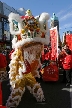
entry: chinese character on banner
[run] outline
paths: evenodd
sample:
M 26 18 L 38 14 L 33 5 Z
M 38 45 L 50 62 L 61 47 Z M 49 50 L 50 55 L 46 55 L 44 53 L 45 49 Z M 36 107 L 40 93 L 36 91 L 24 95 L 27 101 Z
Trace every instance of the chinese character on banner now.
M 55 28 L 51 28 L 50 31 L 51 44 L 52 52 L 51 59 L 55 61 L 56 61 L 56 58 L 58 58 L 58 34 L 57 27 L 53 27 Z
M 72 34 L 67 34 L 66 37 L 66 43 L 69 47 L 71 51 L 72 49 Z

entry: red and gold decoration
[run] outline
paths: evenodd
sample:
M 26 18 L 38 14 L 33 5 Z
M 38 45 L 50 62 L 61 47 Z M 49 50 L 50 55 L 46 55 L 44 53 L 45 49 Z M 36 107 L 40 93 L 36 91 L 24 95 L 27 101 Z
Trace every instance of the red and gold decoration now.
M 32 16 L 23 16 L 21 17 L 23 20 L 23 24 L 25 25 L 24 28 L 25 31 L 29 30 L 32 31 L 36 30 L 38 33 L 40 29 L 39 24 L 39 22 Z

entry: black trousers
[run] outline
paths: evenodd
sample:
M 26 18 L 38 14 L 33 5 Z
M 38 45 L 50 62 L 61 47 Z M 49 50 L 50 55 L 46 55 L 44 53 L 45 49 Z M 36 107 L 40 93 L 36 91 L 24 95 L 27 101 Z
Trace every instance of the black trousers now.
M 67 83 L 70 83 L 71 85 L 71 69 L 64 69 L 63 74 L 63 81 Z

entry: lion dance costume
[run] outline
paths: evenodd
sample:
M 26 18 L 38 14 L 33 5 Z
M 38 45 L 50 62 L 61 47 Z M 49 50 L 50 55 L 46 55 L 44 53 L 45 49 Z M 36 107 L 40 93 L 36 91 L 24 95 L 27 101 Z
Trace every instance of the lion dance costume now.
M 47 13 L 43 13 L 39 16 L 34 17 L 29 9 L 28 11 L 27 9 L 25 16 L 19 16 L 18 14 L 12 13 L 9 14 L 10 32 L 14 37 L 12 41 L 12 47 L 14 50 L 11 56 L 10 69 L 9 74 L 11 89 L 11 93 L 8 99 L 6 104 L 7 108 L 15 107 L 16 108 L 21 100 L 21 98 L 25 90 L 25 87 L 27 87 L 39 103 L 40 102 L 45 101 L 45 100 L 44 96 L 43 91 L 40 85 L 36 80 L 35 77 L 37 77 L 39 75 L 37 71 L 40 64 L 40 56 L 43 49 L 43 44 L 49 43 L 48 42 L 48 38 L 49 38 L 47 34 L 48 34 L 48 26 L 49 14 Z

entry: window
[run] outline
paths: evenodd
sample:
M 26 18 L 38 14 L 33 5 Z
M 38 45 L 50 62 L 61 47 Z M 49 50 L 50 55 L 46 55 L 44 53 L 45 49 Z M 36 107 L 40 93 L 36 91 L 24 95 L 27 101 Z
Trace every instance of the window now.
M 4 7 L 4 15 L 8 16 L 11 12 L 11 10 L 10 10 L 6 7 Z
M 2 22 L 0 22 L 0 39 L 2 39 Z
M 9 30 L 10 30 L 8 21 L 5 19 L 4 20 L 4 34 L 6 34 L 6 40 L 10 40 L 10 34 Z

